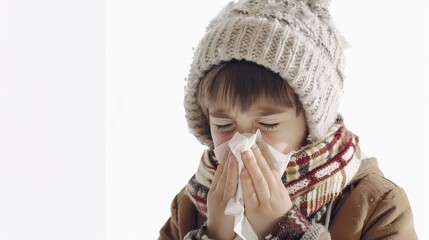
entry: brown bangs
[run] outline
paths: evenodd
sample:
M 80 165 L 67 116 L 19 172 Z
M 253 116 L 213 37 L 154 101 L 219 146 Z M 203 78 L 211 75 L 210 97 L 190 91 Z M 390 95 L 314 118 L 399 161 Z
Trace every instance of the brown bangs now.
M 255 63 L 242 60 L 233 60 L 219 65 L 210 70 L 201 81 L 198 88 L 198 100 L 206 116 L 208 115 L 208 110 L 209 106 L 215 106 L 219 105 L 226 106 L 230 108 L 237 108 L 242 111 L 246 111 L 250 107 L 261 102 L 274 106 L 278 105 L 288 107 L 295 107 L 298 116 L 302 110 L 302 106 L 297 96 L 284 80 L 277 74 L 266 68 Z

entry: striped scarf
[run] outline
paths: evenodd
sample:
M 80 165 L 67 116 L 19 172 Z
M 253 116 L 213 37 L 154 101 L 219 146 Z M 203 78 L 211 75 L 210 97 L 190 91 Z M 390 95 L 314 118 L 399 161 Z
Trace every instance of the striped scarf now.
M 346 129 L 340 117 L 337 122 L 331 129 L 327 137 L 317 142 L 309 144 L 297 151 L 293 154 L 282 178 L 284 185 L 288 191 L 294 205 L 296 205 L 306 217 L 309 217 L 323 206 L 335 199 L 349 183 L 355 175 L 360 165 L 360 149 L 358 143 L 358 137 Z M 197 171 L 189 181 L 186 187 L 187 194 L 196 206 L 199 211 L 206 215 L 207 211 L 207 195 L 214 177 L 218 162 L 212 150 L 207 149 L 204 152 Z

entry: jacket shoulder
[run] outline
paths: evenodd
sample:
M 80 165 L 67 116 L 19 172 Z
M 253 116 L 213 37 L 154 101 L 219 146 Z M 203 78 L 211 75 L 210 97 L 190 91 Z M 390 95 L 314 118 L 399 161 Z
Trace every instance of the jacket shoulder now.
M 396 184 L 385 177 L 378 167 L 377 161 L 374 157 L 362 161 L 361 167 L 349 186 L 343 192 L 339 198 L 333 212 L 332 224 L 329 228 L 334 239 L 346 236 L 354 236 L 348 239 L 370 239 L 381 238 L 394 235 L 399 236 L 398 239 L 414 239 L 415 234 L 411 209 L 408 199 L 403 189 Z
M 199 228 L 203 224 L 205 220 L 204 216 L 199 213 L 195 206 L 186 193 L 186 189 L 185 187 L 176 195 L 171 204 L 171 215 L 164 225 L 160 230 L 160 235 L 159 239 L 183 239 L 186 234 L 190 231 Z

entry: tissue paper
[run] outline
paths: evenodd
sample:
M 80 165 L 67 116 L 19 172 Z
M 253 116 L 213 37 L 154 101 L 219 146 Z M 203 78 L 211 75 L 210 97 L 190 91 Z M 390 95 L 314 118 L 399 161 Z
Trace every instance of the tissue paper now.
M 269 154 L 274 167 L 281 177 L 290 159 L 290 154 L 286 155 L 278 151 L 266 143 L 263 139 L 259 129 L 258 129 L 255 134 L 247 133 L 239 134 L 241 133 L 236 132 L 230 141 L 224 143 L 213 150 L 217 159 L 221 160 L 228 147 L 232 150 L 231 151 L 238 160 L 238 171 L 239 177 L 244 166 L 243 162 L 241 158 L 241 153 L 249 149 L 257 142 L 262 143 Z M 236 196 L 229 200 L 225 210 L 226 215 L 234 216 L 235 219 L 234 224 L 234 231 L 241 239 L 248 240 L 257 240 L 258 238 L 246 216 L 245 217 L 244 201 L 241 182 L 239 180 Z

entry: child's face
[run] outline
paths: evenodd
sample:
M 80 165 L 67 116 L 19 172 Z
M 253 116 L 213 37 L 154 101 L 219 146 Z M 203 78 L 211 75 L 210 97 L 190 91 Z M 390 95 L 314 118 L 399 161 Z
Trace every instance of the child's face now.
M 212 106 L 209 107 L 209 119 L 211 135 L 214 143 L 214 148 L 225 142 L 230 140 L 237 131 L 240 133 L 255 133 L 259 128 L 263 137 L 266 142 L 280 152 L 287 154 L 292 150 L 300 148 L 304 142 L 306 137 L 306 125 L 303 111 L 297 116 L 295 108 L 285 107 L 272 107 L 262 103 L 260 104 L 251 106 L 247 111 L 241 111 L 236 108 L 232 109 L 222 105 Z

